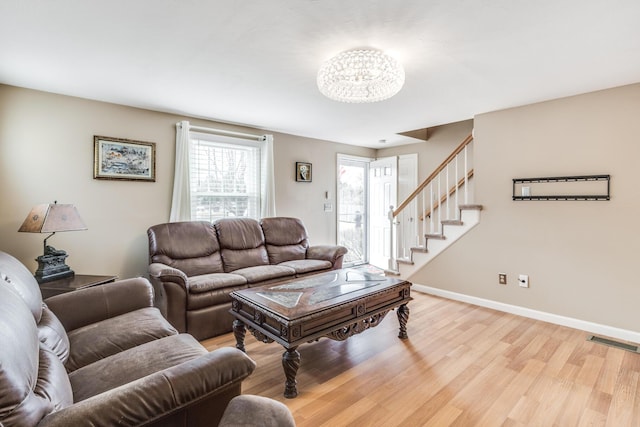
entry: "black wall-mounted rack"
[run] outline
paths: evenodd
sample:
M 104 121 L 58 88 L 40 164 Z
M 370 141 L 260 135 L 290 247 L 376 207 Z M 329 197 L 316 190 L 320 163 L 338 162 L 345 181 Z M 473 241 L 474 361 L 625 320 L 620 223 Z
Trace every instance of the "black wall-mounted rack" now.
M 583 200 L 585 201 L 610 200 L 610 175 L 582 175 L 580 176 L 546 177 L 532 178 L 519 178 L 513 179 L 513 190 L 512 197 L 514 201 L 531 200 Z M 516 191 L 517 187 L 522 187 L 522 184 L 549 183 L 558 183 L 563 182 L 567 183 L 586 182 L 592 182 L 595 181 L 606 181 L 606 194 L 584 194 L 580 195 L 566 194 L 558 193 L 560 194 L 530 195 L 516 195 Z

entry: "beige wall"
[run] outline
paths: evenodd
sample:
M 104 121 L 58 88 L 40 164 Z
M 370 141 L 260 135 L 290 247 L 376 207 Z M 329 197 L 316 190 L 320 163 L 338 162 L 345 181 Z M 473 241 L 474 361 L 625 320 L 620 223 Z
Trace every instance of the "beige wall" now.
M 421 182 L 429 176 L 434 170 L 473 130 L 473 120 L 467 120 L 450 124 L 434 127 L 429 130 L 429 136 L 427 141 L 395 147 L 384 148 L 377 151 L 377 157 L 381 158 L 389 156 L 418 153 L 418 182 Z
M 309 233 L 312 244 L 336 244 L 336 197 L 337 153 L 369 157 L 375 157 L 375 150 L 324 141 L 302 138 L 297 136 L 284 134 L 274 134 L 275 144 L 274 150 L 275 164 L 277 215 L 303 218 Z M 312 182 L 295 182 L 294 167 L 297 161 L 312 162 Z M 323 211 L 325 202 L 331 204 L 332 211 L 328 212 Z M 329 192 L 329 199 L 325 199 L 325 192 Z
M 47 243 L 69 253 L 68 264 L 79 274 L 116 274 L 120 277 L 145 276 L 148 255 L 146 231 L 149 226 L 168 221 L 172 190 L 175 144 L 175 122 L 185 119 L 199 125 L 256 133 L 267 132 L 168 114 L 1 85 L 0 87 L 0 249 L 14 255 L 34 271 L 36 267 L 35 257 L 41 254 L 44 235 L 16 232 L 33 205 L 55 201 L 75 204 L 88 227 L 87 231 L 58 233 Z M 276 172 L 276 214 L 301 217 L 307 226 L 312 243 L 335 243 L 335 215 L 323 213 L 324 192 L 329 189 L 335 209 L 335 169 L 337 152 L 373 157 L 374 150 L 289 135 L 274 133 L 274 152 Z M 106 181 L 93 179 L 93 135 L 99 135 L 155 142 L 157 146 L 157 182 Z M 294 161 L 309 161 L 313 163 L 313 183 L 296 183 L 294 179 Z
M 501 111 L 478 115 L 475 119 L 475 139 L 476 201 L 484 206 L 480 224 L 431 263 L 412 277 L 413 282 L 459 293 L 639 332 L 638 302 L 640 298 L 640 282 L 637 268 L 640 251 L 640 191 L 637 162 L 640 157 L 640 84 L 628 86 Z M 517 177 L 580 175 L 611 174 L 611 201 L 512 201 L 512 179 Z M 530 275 L 530 289 L 517 287 L 519 273 Z M 508 286 L 498 285 L 498 272 L 508 273 Z

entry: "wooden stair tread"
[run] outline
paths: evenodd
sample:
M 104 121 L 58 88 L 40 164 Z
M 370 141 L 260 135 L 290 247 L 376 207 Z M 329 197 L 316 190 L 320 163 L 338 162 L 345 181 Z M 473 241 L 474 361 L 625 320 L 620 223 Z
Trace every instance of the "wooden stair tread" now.
M 483 206 L 479 204 L 462 204 L 457 207 L 461 210 L 483 210 Z
M 446 236 L 442 234 L 425 234 L 425 238 L 428 239 L 434 239 L 445 240 L 446 238 Z

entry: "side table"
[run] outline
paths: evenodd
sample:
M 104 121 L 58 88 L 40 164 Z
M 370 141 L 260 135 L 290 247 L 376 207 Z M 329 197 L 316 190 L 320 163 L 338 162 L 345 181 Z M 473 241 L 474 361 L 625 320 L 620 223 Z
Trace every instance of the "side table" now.
M 114 281 L 117 279 L 117 276 L 109 275 L 88 275 L 76 274 L 73 276 L 48 282 L 41 283 L 40 287 L 43 299 L 56 295 L 87 287 L 95 286 Z

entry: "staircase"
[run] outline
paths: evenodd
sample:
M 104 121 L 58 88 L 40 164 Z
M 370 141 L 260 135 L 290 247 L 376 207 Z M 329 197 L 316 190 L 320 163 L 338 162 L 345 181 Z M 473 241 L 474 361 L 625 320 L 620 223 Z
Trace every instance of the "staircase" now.
M 482 206 L 471 202 L 473 198 L 473 179 L 474 173 L 471 155 L 473 144 L 473 136 L 469 135 L 433 172 L 413 193 L 394 210 L 390 210 L 389 217 L 392 233 L 389 240 L 391 242 L 389 267 L 385 274 L 407 278 L 434 258 L 479 223 Z

